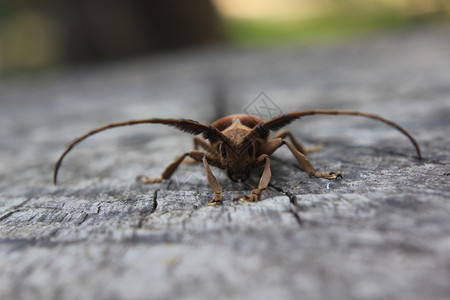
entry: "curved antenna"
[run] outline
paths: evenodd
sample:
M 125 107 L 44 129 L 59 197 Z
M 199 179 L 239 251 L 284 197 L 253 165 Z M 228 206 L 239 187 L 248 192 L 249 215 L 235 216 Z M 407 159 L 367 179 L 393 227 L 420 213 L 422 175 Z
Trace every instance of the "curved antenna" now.
M 369 118 L 377 120 L 387 124 L 395 128 L 407 136 L 415 148 L 420 161 L 422 158 L 421 151 L 419 146 L 415 139 L 403 128 L 399 125 L 391 121 L 374 114 L 367 113 L 355 111 L 339 110 L 306 110 L 304 111 L 299 111 L 286 114 L 276 117 L 266 122 L 262 123 L 258 125 L 252 130 L 251 134 L 267 136 L 270 130 L 276 131 L 292 122 L 294 120 L 304 116 L 313 115 L 349 115 L 360 116 Z
M 113 128 L 125 126 L 150 123 L 157 124 L 163 124 L 177 128 L 185 132 L 196 135 L 199 134 L 203 134 L 203 137 L 212 141 L 221 140 L 223 141 L 227 139 L 221 132 L 214 127 L 200 123 L 196 121 L 185 119 L 168 119 L 153 118 L 149 119 L 145 119 L 125 121 L 125 122 L 112 123 L 92 130 L 80 137 L 75 139 L 68 144 L 66 150 L 61 155 L 55 165 L 53 181 L 56 186 L 58 172 L 64 158 L 72 149 L 76 145 L 88 137 L 103 131 Z

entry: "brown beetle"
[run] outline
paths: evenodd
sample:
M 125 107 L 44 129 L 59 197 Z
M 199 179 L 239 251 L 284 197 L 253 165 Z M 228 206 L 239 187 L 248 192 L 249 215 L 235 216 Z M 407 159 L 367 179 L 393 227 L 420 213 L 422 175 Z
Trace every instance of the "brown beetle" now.
M 135 120 L 109 124 L 93 130 L 69 143 L 68 147 L 59 158 L 54 169 L 54 181 L 56 185 L 58 172 L 63 159 L 73 147 L 88 137 L 102 131 L 112 128 L 124 126 L 148 123 L 169 125 L 194 135 L 202 134 L 203 138 L 199 136 L 194 137 L 194 150 L 187 151 L 169 165 L 160 176 L 153 178 L 148 178 L 144 176 L 137 176 L 143 184 L 156 183 L 169 178 L 186 157 L 190 157 L 197 162 L 202 162 L 206 172 L 207 180 L 215 194 L 209 205 L 221 204 L 223 199 L 221 187 L 211 170 L 210 165 L 226 170 L 227 176 L 235 182 L 245 181 L 249 176 L 251 170 L 264 165 L 264 170 L 257 188 L 251 191 L 251 195 L 239 196 L 233 198 L 248 202 L 255 202 L 260 200 L 262 191 L 267 188 L 271 178 L 270 155 L 283 145 L 287 146 L 305 172 L 310 176 L 328 179 L 335 179 L 342 176 L 339 172 L 317 172 L 304 154 L 318 149 L 306 149 L 301 144 L 288 130 L 282 130 L 269 140 L 269 131 L 276 131 L 302 116 L 321 114 L 326 115 L 351 115 L 371 118 L 385 123 L 395 128 L 407 136 L 414 146 L 419 159 L 421 159 L 421 152 L 418 144 L 415 140 L 405 129 L 393 122 L 373 114 L 355 111 L 333 110 L 307 110 L 284 114 L 267 121 L 255 116 L 240 114 L 227 116 L 216 121 L 209 126 L 192 120 L 184 119 L 162 119 L 158 118 Z M 198 147 L 202 148 L 206 151 L 200 151 Z M 290 138 L 290 142 L 285 138 Z

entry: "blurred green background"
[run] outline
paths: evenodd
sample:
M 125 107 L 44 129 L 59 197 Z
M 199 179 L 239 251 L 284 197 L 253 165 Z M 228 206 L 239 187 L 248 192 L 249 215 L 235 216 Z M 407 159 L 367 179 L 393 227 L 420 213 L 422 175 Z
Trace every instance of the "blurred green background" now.
M 0 66 L 3 77 L 32 72 L 56 66 L 116 60 L 204 45 L 223 43 L 254 45 L 269 45 L 332 42 L 385 30 L 411 26 L 437 26 L 450 21 L 450 0 L 237 0 L 167 0 L 163 1 L 83 0 L 0 0 Z

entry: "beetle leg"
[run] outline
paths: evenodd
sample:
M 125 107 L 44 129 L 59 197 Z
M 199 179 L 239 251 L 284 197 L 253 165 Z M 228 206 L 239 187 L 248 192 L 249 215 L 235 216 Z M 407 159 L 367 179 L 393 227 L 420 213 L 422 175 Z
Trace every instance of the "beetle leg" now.
M 212 188 L 215 194 L 214 198 L 207 204 L 214 205 L 221 204 L 223 199 L 222 194 L 222 189 L 220 185 L 211 170 L 207 158 L 209 158 L 212 164 L 217 166 L 221 165 L 219 163 L 213 154 L 203 152 L 196 150 L 192 150 L 182 154 L 182 155 L 173 162 L 169 164 L 161 175 L 157 177 L 151 178 L 141 175 L 137 176 L 136 180 L 140 180 L 142 184 L 147 184 L 160 182 L 164 179 L 169 179 L 184 159 L 188 156 L 198 162 L 202 161 L 205 168 L 208 182 Z
M 263 190 L 267 189 L 269 183 L 271 179 L 270 159 L 268 155 L 264 154 L 263 154 L 259 156 L 257 160 L 256 165 L 264 163 L 265 165 L 264 170 L 259 183 L 257 189 L 252 190 L 250 195 L 246 196 L 236 196 L 232 199 L 234 200 L 240 200 L 246 202 L 256 202 L 260 200 L 261 198 L 261 194 Z
M 316 171 L 306 156 L 295 148 L 292 144 L 285 139 L 277 138 L 278 139 L 273 139 L 265 144 L 261 148 L 261 152 L 270 155 L 274 152 L 281 146 L 284 144 L 286 144 L 302 168 L 309 176 L 313 176 L 318 178 L 335 179 L 343 176 L 338 172 L 320 172 Z
M 186 157 L 188 156 L 194 159 L 195 161 L 200 162 L 202 158 L 205 153 L 197 150 L 192 150 L 184 153 L 174 161 L 168 165 L 161 175 L 153 178 L 150 178 L 144 175 L 138 175 L 135 179 L 141 182 L 139 183 L 146 184 L 157 183 L 162 181 L 164 179 L 169 179 L 173 174 L 177 168 Z
M 265 154 L 270 156 L 273 153 L 280 147 L 283 145 L 283 139 L 281 138 L 275 138 L 271 140 L 262 145 L 259 151 L 260 154 Z
M 300 152 L 304 154 L 309 153 L 320 151 L 325 143 L 324 141 L 316 143 L 317 144 L 312 147 L 308 147 L 308 148 L 304 147 L 301 143 L 290 131 L 285 129 L 286 130 L 282 130 L 275 135 L 273 139 L 279 138 L 284 139 L 287 137 L 289 137 L 296 149 Z
M 208 202 L 208 205 L 217 205 L 221 204 L 223 199 L 222 194 L 222 189 L 219 183 L 214 175 L 211 170 L 209 164 L 207 160 L 207 156 L 205 154 L 202 159 L 203 164 L 205 168 L 208 183 L 209 183 L 215 194 L 213 198 L 213 199 Z
M 315 170 L 315 169 L 309 161 L 307 157 L 296 149 L 295 148 L 295 147 L 286 140 L 282 140 L 283 143 L 287 145 L 289 149 L 292 153 L 305 172 L 310 176 L 313 176 L 319 178 L 331 179 L 335 179 L 339 177 L 342 178 L 342 175 L 338 172 L 319 172 Z
M 208 142 L 199 136 L 195 136 L 193 139 L 193 145 L 195 150 L 199 150 L 199 148 L 203 148 L 205 150 L 209 153 L 213 153 L 216 155 L 218 154 L 211 146 Z M 198 161 L 192 158 L 188 158 L 188 159 L 183 162 L 183 163 L 188 164 L 192 164 Z

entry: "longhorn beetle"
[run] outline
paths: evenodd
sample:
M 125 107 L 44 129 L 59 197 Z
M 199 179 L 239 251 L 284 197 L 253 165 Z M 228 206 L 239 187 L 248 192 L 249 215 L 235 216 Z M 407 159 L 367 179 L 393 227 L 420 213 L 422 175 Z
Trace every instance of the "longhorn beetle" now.
M 64 158 L 73 147 L 88 137 L 105 130 L 117 127 L 147 123 L 168 125 L 194 135 L 203 135 L 194 137 L 194 150 L 187 151 L 174 161 L 168 165 L 160 176 L 153 178 L 149 178 L 145 176 L 136 177 L 143 184 L 157 183 L 165 179 L 169 179 L 185 158 L 190 157 L 196 162 L 202 162 L 205 168 L 207 180 L 214 193 L 214 198 L 207 203 L 211 205 L 221 204 L 223 199 L 221 187 L 211 170 L 210 165 L 226 170 L 227 176 L 233 181 L 238 182 L 245 181 L 249 176 L 251 169 L 265 166 L 257 188 L 251 191 L 251 195 L 237 196 L 233 199 L 248 202 L 255 202 L 260 200 L 262 191 L 268 187 L 271 178 L 270 155 L 283 145 L 286 145 L 302 168 L 310 176 L 328 179 L 335 179 L 341 176 L 340 172 L 318 172 L 311 164 L 305 154 L 318 149 L 306 149 L 288 130 L 282 130 L 269 140 L 269 131 L 277 131 L 294 120 L 304 116 L 313 115 L 349 115 L 366 117 L 383 122 L 395 128 L 407 136 L 414 146 L 420 161 L 421 153 L 418 143 L 405 129 L 393 122 L 376 115 L 357 111 L 335 110 L 307 110 L 284 114 L 267 121 L 255 116 L 240 114 L 226 116 L 216 121 L 209 126 L 189 119 L 165 119 L 157 118 L 134 120 L 109 124 L 91 131 L 69 143 L 66 150 L 62 154 L 55 165 L 53 181 L 56 185 L 58 172 Z M 205 151 L 199 151 L 200 146 Z

